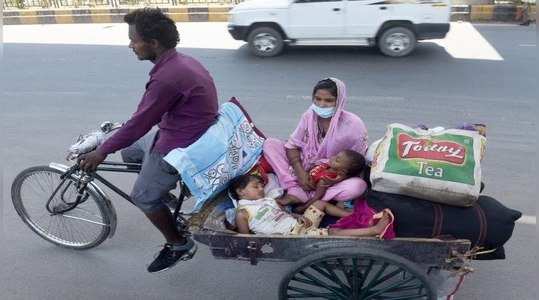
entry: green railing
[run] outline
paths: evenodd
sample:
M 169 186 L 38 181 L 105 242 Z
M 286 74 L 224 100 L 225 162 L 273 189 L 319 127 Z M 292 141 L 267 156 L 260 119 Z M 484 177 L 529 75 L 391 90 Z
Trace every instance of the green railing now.
M 189 4 L 236 4 L 244 0 L 2 0 L 4 4 L 4 9 L 46 8 L 104 8 L 127 7 L 150 6 L 173 6 Z

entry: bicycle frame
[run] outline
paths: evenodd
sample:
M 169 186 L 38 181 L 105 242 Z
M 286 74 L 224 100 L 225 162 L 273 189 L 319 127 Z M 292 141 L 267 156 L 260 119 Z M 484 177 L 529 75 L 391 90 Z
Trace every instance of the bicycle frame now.
M 97 169 L 96 171 L 112 172 L 123 173 L 140 173 L 142 165 L 134 163 L 122 163 L 118 162 L 104 161 Z M 115 192 L 134 205 L 135 205 L 131 199 L 130 196 L 98 174 L 94 173 L 94 178 Z M 179 179 L 181 191 L 178 200 L 179 200 L 177 205 L 175 208 L 173 215 L 174 220 L 177 220 L 182 205 L 187 193 L 186 194 L 187 189 L 180 177 Z M 112 166 L 110 167 L 101 167 L 103 166 Z
M 99 172 L 124 173 L 140 173 L 142 165 L 137 163 L 128 163 L 108 161 L 105 161 L 98 166 L 95 172 L 90 173 L 82 172 L 78 175 L 73 176 L 77 179 L 77 188 L 79 192 L 75 201 L 70 203 L 66 202 L 63 198 L 63 194 L 67 190 L 67 186 L 62 193 L 62 201 L 68 206 L 58 210 L 50 209 L 49 204 L 64 184 L 68 177 L 80 171 L 78 164 L 73 165 L 65 170 L 61 177 L 62 181 L 50 197 L 47 203 L 47 210 L 53 214 L 63 213 L 75 208 L 78 205 L 87 199 L 87 195 L 84 195 L 85 191 L 87 185 L 94 180 L 96 180 L 106 186 L 120 196 L 128 201 L 132 204 L 135 205 L 130 196 L 98 173 Z M 173 218 L 177 223 L 179 217 L 183 227 L 187 221 L 179 214 L 184 200 L 188 193 L 188 190 L 181 179 L 179 178 L 181 190 L 180 194 L 178 198 L 178 203 L 175 208 L 173 214 Z
M 120 173 L 140 173 L 141 164 L 121 163 L 106 161 L 95 170 L 97 171 L 92 173 L 80 172 L 81 171 L 77 164 L 67 169 L 62 175 L 60 183 L 48 199 L 46 207 L 50 214 L 61 214 L 69 211 L 73 209 L 88 198 L 88 195 L 85 191 L 87 185 L 95 179 L 100 182 L 125 199 L 133 204 L 134 204 L 127 193 L 123 191 L 97 173 L 96 172 L 100 171 Z M 72 176 L 78 180 L 75 182 L 78 193 L 75 202 L 69 202 L 65 200 L 64 195 L 73 182 L 74 181 L 69 181 L 66 186 L 62 189 L 68 179 L 68 177 Z M 52 200 L 60 190 L 62 190 L 60 196 L 64 206 L 51 208 L 50 204 Z
M 117 173 L 140 173 L 141 168 L 142 164 L 130 163 L 122 163 L 118 162 L 104 161 L 101 165 L 97 167 L 97 171 L 92 174 L 93 178 L 97 180 L 131 203 L 134 204 L 129 195 L 120 189 L 97 173 L 98 171 Z

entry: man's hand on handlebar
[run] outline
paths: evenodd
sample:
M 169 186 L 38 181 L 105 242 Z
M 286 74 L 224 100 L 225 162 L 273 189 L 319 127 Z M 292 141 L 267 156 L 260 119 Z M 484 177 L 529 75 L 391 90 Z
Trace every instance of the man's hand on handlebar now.
M 78 159 L 78 163 L 80 168 L 84 171 L 88 172 L 92 172 L 96 170 L 99 164 L 101 164 L 106 158 L 108 156 L 102 153 L 98 150 L 95 150 L 88 153 L 84 154 L 82 154 Z

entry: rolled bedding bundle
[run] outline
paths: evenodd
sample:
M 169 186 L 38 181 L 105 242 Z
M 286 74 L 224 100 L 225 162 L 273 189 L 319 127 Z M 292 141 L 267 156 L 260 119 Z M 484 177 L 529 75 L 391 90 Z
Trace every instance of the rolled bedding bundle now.
M 475 258 L 481 260 L 505 259 L 505 252 L 503 246 L 511 237 L 514 229 L 515 223 L 523 214 L 519 211 L 508 208 L 492 197 L 481 195 L 472 207 L 460 207 L 441 204 L 408 196 L 374 191 L 369 191 L 366 197 L 368 205 L 378 211 L 389 207 L 395 216 L 395 231 L 397 237 L 436 238 L 450 238 L 471 240 L 472 247 L 478 247 L 483 251 L 487 251 L 487 254 L 479 255 Z

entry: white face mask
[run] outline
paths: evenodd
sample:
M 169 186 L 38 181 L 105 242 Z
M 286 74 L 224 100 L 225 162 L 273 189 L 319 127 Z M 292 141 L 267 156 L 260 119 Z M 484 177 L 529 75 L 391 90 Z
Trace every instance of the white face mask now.
M 320 107 L 313 103 L 311 106 L 311 109 L 320 117 L 325 119 L 330 118 L 334 115 L 336 111 L 336 107 L 335 106 L 331 107 Z

